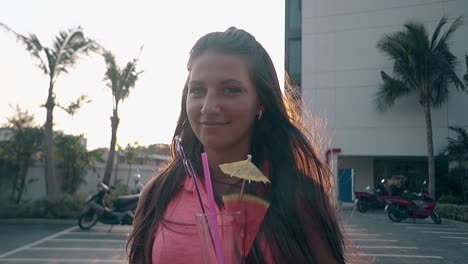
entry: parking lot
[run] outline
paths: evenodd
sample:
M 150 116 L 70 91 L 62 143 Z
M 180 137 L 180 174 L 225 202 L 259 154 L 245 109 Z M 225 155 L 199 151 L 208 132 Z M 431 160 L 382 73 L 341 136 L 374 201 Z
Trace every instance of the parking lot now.
M 383 211 L 376 211 L 364 213 L 360 213 L 348 208 L 343 211 L 343 217 L 342 224 L 344 228 L 346 237 L 350 246 L 347 253 L 350 258 L 358 256 L 365 262 L 388 264 L 393 263 L 416 263 L 439 264 L 457 264 L 468 263 L 468 224 L 451 221 L 444 219 L 441 225 L 434 224 L 431 219 L 404 220 L 400 223 L 395 223 L 391 222 Z
M 114 226 L 109 233 L 110 226 L 100 225 L 99 224 L 88 231 L 82 231 L 76 226 L 70 226 L 60 231 L 32 242 L 5 252 L 0 253 L 0 263 L 52 263 L 56 264 L 65 263 L 125 263 L 125 245 L 127 236 L 131 229 L 129 226 Z M 20 229 L 21 226 L 15 226 Z
M 453 264 L 468 263 L 468 224 L 444 220 L 441 225 L 434 224 L 430 219 L 422 220 L 407 220 L 400 223 L 392 223 L 383 211 L 377 211 L 361 213 L 348 208 L 343 210 L 341 223 L 344 229 L 348 246 L 347 255 L 351 263 L 375 263 L 379 264 L 402 263 Z M 88 231 L 82 231 L 73 223 L 66 225 L 33 225 L 26 223 L 11 223 L 6 225 L 1 222 L 0 229 L 2 235 L 0 249 L 0 263 L 52 263 L 56 264 L 77 263 L 125 263 L 125 249 L 126 237 L 132 228 L 128 226 L 116 226 L 109 232 L 110 227 L 99 224 Z

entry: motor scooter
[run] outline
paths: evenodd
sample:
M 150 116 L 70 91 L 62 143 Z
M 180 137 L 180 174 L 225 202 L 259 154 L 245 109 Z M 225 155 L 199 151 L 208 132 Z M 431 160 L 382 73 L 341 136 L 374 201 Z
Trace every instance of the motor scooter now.
M 442 220 L 440 216 L 435 209 L 437 203 L 434 197 L 428 193 L 426 186 L 428 182 L 424 181 L 420 193 L 413 193 L 409 198 L 397 197 L 390 197 L 386 199 L 387 203 L 385 207 L 385 211 L 387 211 L 389 219 L 394 222 L 399 222 L 407 218 L 419 219 L 424 219 L 430 216 L 434 223 L 441 224 Z
M 111 225 L 132 225 L 135 211 L 139 198 L 139 194 L 120 196 L 112 201 L 112 208 L 109 208 L 105 201 L 106 196 L 111 192 L 108 186 L 101 182 L 98 185 L 98 191 L 89 197 L 82 213 L 79 217 L 78 222 L 79 227 L 83 230 L 87 230 L 94 226 L 98 222 Z
M 366 186 L 367 192 L 355 192 L 355 197 L 356 197 L 354 201 L 355 205 L 359 212 L 364 213 L 370 209 L 383 209 L 386 204 L 385 200 L 390 194 L 385 188 L 384 184 L 386 179 L 382 179 L 380 183 L 376 187 L 376 188 L 371 190 L 370 186 Z

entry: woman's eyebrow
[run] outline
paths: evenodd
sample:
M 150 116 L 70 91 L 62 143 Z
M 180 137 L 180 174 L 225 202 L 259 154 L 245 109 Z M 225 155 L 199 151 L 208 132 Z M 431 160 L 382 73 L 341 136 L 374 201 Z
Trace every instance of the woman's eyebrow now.
M 189 82 L 189 86 L 203 85 L 203 82 L 201 81 L 193 80 Z
M 236 79 L 232 78 L 228 79 L 221 81 L 221 84 L 234 84 L 240 85 L 244 84 L 240 81 Z
M 233 84 L 242 85 L 243 83 L 243 82 L 238 80 L 238 79 L 233 78 L 229 78 L 221 81 L 220 84 L 224 85 L 229 84 Z M 193 80 L 189 82 L 189 86 L 193 86 L 202 85 L 205 83 L 202 81 L 197 80 Z

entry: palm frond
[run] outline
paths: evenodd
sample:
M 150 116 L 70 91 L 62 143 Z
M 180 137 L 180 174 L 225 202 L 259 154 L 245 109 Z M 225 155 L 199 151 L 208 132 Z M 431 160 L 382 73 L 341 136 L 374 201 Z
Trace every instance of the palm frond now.
M 120 71 L 121 71 L 116 62 L 114 54 L 109 51 L 104 51 L 102 55 L 103 55 L 106 65 L 106 70 L 104 78 L 105 81 L 107 81 L 106 84 L 109 88 L 111 88 L 113 94 L 117 91 L 120 84 Z
M 67 68 L 73 67 L 78 59 L 79 55 L 83 54 L 87 54 L 92 51 L 98 51 L 98 45 L 92 40 L 85 37 L 80 26 L 76 28 L 67 31 L 69 32 L 61 31 L 54 41 L 53 45 L 53 49 L 51 51 L 51 55 L 54 59 L 55 63 L 53 69 L 53 77 L 57 77 L 61 72 L 67 72 Z
M 16 37 L 17 41 L 24 45 L 26 49 L 36 61 L 36 65 L 44 72 L 42 73 L 48 74 L 48 69 L 45 62 L 45 58 L 43 58 L 42 51 L 43 51 L 43 47 L 36 35 L 32 34 L 29 35 L 29 37 L 20 34 L 15 31 L 3 23 L 0 22 L 0 27 L 4 28 L 6 31 L 12 34 Z
M 457 75 L 455 71 L 456 61 L 453 60 L 445 54 L 437 53 L 432 53 L 432 55 L 429 59 L 427 68 L 428 68 L 427 84 L 430 85 L 431 100 L 435 107 L 437 107 L 446 102 L 449 92 L 449 87 L 454 86 L 457 90 L 462 91 L 467 90 Z
M 130 91 L 130 89 L 134 87 L 136 82 L 138 79 L 138 74 L 135 70 L 136 64 L 136 60 L 133 61 L 129 62 L 128 62 L 126 66 L 122 72 L 121 78 L 122 87 L 120 97 L 123 102 L 129 95 Z
M 453 34 L 459 27 L 463 25 L 463 23 L 462 16 L 460 16 L 456 18 L 447 31 L 441 36 L 439 40 L 434 46 L 436 46 L 440 43 L 444 43 L 442 42 L 448 43 L 453 35 Z
M 137 58 L 131 61 L 126 64 L 125 68 L 121 69 L 118 66 L 116 62 L 115 57 L 110 51 L 104 51 L 102 54 L 105 60 L 107 69 L 105 75 L 104 80 L 107 81 L 106 85 L 112 89 L 112 93 L 114 98 L 115 106 L 118 106 L 119 102 L 124 100 L 128 97 L 130 93 L 130 89 L 135 87 L 136 82 L 138 79 L 138 75 L 142 73 L 136 71 Z
M 431 50 L 436 46 L 439 36 L 441 30 L 443 26 L 447 24 L 447 19 L 444 15 L 439 22 L 432 36 L 430 48 Z
M 377 109 L 380 111 L 384 111 L 392 107 L 397 99 L 404 96 L 408 94 L 412 91 L 405 83 L 400 80 L 392 78 L 383 71 L 381 71 L 381 76 L 383 83 L 379 88 L 379 90 L 376 95 L 374 99 L 376 101 Z
M 456 139 L 452 138 L 447 138 L 448 142 L 448 144 L 446 148 L 445 147 L 445 152 L 450 159 L 458 161 L 468 161 L 468 132 L 464 129 L 462 127 L 458 127 L 450 126 L 449 129 L 457 133 L 457 137 Z
M 447 88 L 451 81 L 449 76 L 445 74 L 436 74 L 438 73 L 431 75 L 432 81 L 430 81 L 432 88 L 431 86 L 430 93 L 430 99 L 433 106 L 437 108 L 447 102 L 449 91 Z
M 389 58 L 403 61 L 407 61 L 407 52 L 406 41 L 406 37 L 403 32 L 397 32 L 390 34 L 385 34 L 383 38 L 377 43 L 377 48 L 388 56 Z
M 429 37 L 426 29 L 424 25 L 424 24 L 418 22 L 410 21 L 403 26 L 406 28 L 406 33 L 408 37 L 408 41 L 409 47 L 413 53 L 419 53 L 423 54 L 427 52 L 430 48 Z
M 463 78 L 464 78 L 465 83 L 468 87 L 468 55 L 465 54 L 466 70 L 467 71 Z

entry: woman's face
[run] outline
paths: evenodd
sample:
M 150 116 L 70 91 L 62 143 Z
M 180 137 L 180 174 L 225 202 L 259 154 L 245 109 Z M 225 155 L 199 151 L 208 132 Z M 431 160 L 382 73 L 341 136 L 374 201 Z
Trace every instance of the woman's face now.
M 244 57 L 207 51 L 193 60 L 189 81 L 186 105 L 189 122 L 195 134 L 206 149 L 218 150 L 235 149 L 243 148 L 248 150 L 250 144 L 254 122 L 260 109 L 260 103 L 253 83 L 250 77 L 247 61 Z

